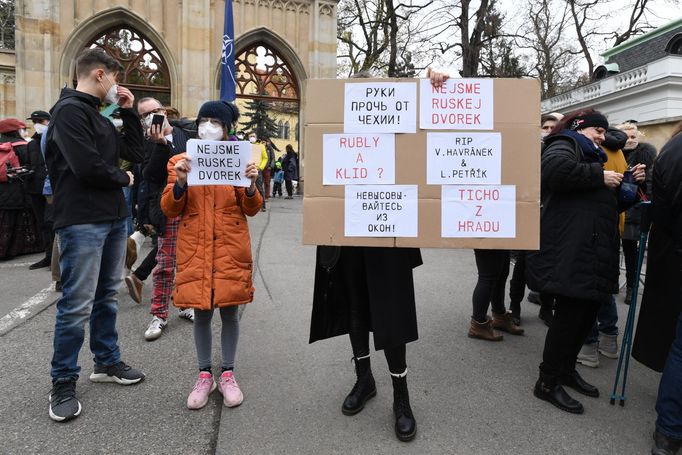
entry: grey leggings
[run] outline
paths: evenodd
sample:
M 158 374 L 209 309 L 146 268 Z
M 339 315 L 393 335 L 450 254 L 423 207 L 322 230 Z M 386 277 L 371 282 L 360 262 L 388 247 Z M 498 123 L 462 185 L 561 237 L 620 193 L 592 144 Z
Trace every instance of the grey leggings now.
M 233 370 L 239 335 L 239 306 L 232 306 L 219 309 L 222 322 L 221 335 L 222 357 L 222 368 L 226 370 Z M 213 310 L 201 310 L 195 309 L 194 314 L 194 324 L 193 328 L 199 369 L 207 369 L 211 367 L 212 336 L 211 325 Z

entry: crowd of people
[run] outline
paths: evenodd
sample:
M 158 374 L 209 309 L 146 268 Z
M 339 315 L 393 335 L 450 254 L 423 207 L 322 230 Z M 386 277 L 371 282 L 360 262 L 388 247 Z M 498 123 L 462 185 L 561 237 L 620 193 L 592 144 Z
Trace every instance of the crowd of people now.
M 181 318 L 192 321 L 197 358 L 197 379 L 186 400 L 188 409 L 202 409 L 215 389 L 219 389 L 226 407 L 238 406 L 245 399 L 234 374 L 239 332 L 239 307 L 254 300 L 252 256 L 247 218 L 266 210 L 266 199 L 282 196 L 282 183 L 291 200 L 299 168 L 298 155 L 290 144 L 278 159 L 273 143 L 251 132 L 238 131 L 239 109 L 226 101 L 206 101 L 191 122 L 150 96 L 140 99 L 116 82 L 122 66 L 99 48 L 81 52 L 76 62 L 77 88 L 64 88 L 53 109 L 30 114 L 36 134 L 26 141 L 25 124 L 17 119 L 0 120 L 0 260 L 44 250 L 46 256 L 30 268 L 50 267 L 62 295 L 57 302 L 48 415 L 57 422 L 76 418 L 83 410 L 75 392 L 80 370 L 78 359 L 88 321 L 95 364 L 89 380 L 130 385 L 143 381 L 145 373 L 121 361 L 116 324 L 118 290 L 125 281 L 132 300 L 142 304 L 144 283 L 152 274 L 151 319 L 143 336 L 150 342 L 160 337 L 169 321 L 171 300 Z M 657 405 L 654 454 L 674 454 L 682 444 L 682 287 L 682 123 L 658 156 L 652 146 L 643 142 L 635 120 L 612 126 L 605 115 L 590 108 L 566 114 L 552 113 L 542 117 L 540 125 L 541 157 L 541 231 L 539 251 L 473 250 L 478 276 L 473 293 L 469 337 L 489 341 L 503 341 L 503 334 L 524 335 L 520 306 L 528 286 L 528 300 L 540 304 L 539 316 L 548 327 L 534 395 L 564 411 L 583 414 L 584 406 L 567 392 L 565 387 L 592 398 L 601 393 L 578 373 L 576 363 L 597 368 L 600 355 L 618 358 L 618 331 L 619 257 L 622 248 L 625 267 L 625 303 L 635 302 L 638 241 L 643 212 L 639 201 L 653 199 L 653 223 L 642 309 L 633 355 L 644 364 L 663 373 Z M 317 247 L 310 342 L 348 334 L 357 378 L 340 409 L 347 416 L 357 415 L 377 392 L 370 364 L 369 335 L 372 331 L 375 349 L 384 351 L 392 383 L 396 438 L 408 442 L 416 436 L 417 422 L 411 407 L 407 383 L 407 344 L 418 339 L 413 270 L 423 263 L 418 248 Z M 248 140 L 260 148 L 260 160 L 247 164 L 248 189 L 229 186 L 191 186 L 186 182 L 193 163 L 185 151 L 189 138 L 225 141 Z M 211 322 L 215 308 L 220 312 L 222 361 L 216 382 L 213 370 Z M 141 262 L 136 259 L 146 238 L 151 238 L 153 248 Z M 431 82 L 438 87 L 448 78 L 446 74 L 430 71 Z M 505 305 L 505 289 L 513 260 L 509 310 Z M 110 118 L 100 114 L 101 105 L 115 106 Z

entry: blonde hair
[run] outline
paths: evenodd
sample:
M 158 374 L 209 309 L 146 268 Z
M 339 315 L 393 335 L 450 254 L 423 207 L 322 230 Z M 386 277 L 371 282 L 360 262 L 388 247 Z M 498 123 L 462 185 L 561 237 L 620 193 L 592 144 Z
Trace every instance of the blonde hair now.
M 630 122 L 624 122 L 624 123 L 617 125 L 616 128 L 622 131 L 635 130 L 637 131 L 638 135 L 643 135 L 643 133 L 639 131 L 638 126 L 637 124 Z

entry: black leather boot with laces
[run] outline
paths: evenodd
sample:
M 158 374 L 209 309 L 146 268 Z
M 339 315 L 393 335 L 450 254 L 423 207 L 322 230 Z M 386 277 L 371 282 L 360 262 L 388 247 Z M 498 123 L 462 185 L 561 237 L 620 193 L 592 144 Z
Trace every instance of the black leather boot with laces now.
M 394 400 L 393 407 L 395 418 L 395 433 L 398 439 L 405 442 L 410 441 L 416 436 L 416 421 L 412 412 L 409 400 L 409 393 L 407 387 L 406 376 L 402 375 L 397 375 L 391 374 L 391 378 L 393 383 L 394 395 Z
M 367 401 L 376 395 L 376 388 L 375 381 L 372 374 L 370 364 L 370 358 L 368 356 L 360 359 L 353 358 L 355 365 L 357 380 L 351 391 L 345 399 L 342 406 L 342 411 L 344 415 L 351 416 L 361 412 Z

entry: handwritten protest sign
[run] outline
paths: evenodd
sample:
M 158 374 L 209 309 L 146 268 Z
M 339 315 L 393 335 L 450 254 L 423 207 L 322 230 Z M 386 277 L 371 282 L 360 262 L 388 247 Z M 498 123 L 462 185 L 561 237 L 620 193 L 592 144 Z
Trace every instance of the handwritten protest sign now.
M 378 185 L 346 185 L 345 190 L 345 236 L 350 237 L 416 237 L 418 232 L 417 185 L 394 185 L 390 186 Z
M 420 129 L 455 129 L 478 130 L 493 130 L 493 79 L 448 79 L 440 88 L 433 87 L 428 79 L 420 79 Z
M 395 184 L 395 136 L 391 134 L 325 134 L 323 141 L 323 185 L 368 184 Z
M 247 164 L 252 158 L 252 146 L 249 142 L 227 141 L 214 141 L 191 139 L 187 142 L 187 154 L 192 158 L 192 170 L 188 174 L 188 186 L 213 185 L 229 185 L 241 187 L 248 187 L 252 184 L 245 174 Z
M 398 79 L 363 80 L 311 79 L 306 82 L 306 96 L 303 101 L 305 144 L 304 158 L 303 243 L 309 245 L 536 250 L 539 246 L 540 192 L 540 146 L 537 136 L 540 108 L 540 89 L 536 79 L 453 79 L 442 89 L 433 91 L 429 81 Z M 364 149 L 373 150 L 368 141 L 381 134 L 391 134 L 379 123 L 365 131 L 349 133 L 349 119 L 358 115 L 360 105 L 352 105 L 348 92 L 358 92 L 356 99 L 385 100 L 396 95 L 403 84 L 419 85 L 417 118 L 422 118 L 421 110 L 427 111 L 426 118 L 414 133 L 394 134 L 394 178 L 391 185 L 380 184 L 387 175 L 386 165 L 380 183 L 370 183 L 378 176 L 370 173 L 375 164 L 367 161 L 367 151 L 361 155 L 368 172 L 365 176 L 355 154 L 349 153 L 351 163 L 335 161 L 340 148 L 329 141 L 361 135 L 358 144 Z M 393 199 L 385 193 L 407 186 L 415 189 L 416 205 L 413 211 L 407 203 L 409 193 L 400 192 L 402 199 Z M 400 208 L 385 203 L 401 203 Z M 430 100 L 424 108 L 422 103 L 426 98 Z M 383 97 L 378 87 L 386 89 Z M 383 195 L 370 194 L 383 191 Z
M 344 133 L 416 133 L 417 108 L 416 97 L 417 84 L 412 82 L 396 83 L 369 82 L 371 83 L 349 83 L 345 85 L 344 110 Z
M 512 185 L 468 185 L 459 185 L 455 186 L 442 186 L 442 199 L 441 232 L 442 237 L 511 238 L 516 237 L 516 218 L 515 214 L 516 196 L 516 187 Z
M 501 133 L 427 133 L 427 184 L 501 184 L 502 155 L 501 150 Z

